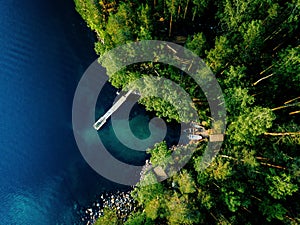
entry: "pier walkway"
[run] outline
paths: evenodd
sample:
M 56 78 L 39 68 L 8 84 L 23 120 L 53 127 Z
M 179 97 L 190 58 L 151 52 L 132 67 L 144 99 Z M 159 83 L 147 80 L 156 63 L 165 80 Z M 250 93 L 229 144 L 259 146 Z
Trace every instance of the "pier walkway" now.
M 93 127 L 97 130 L 99 130 L 106 122 L 109 117 L 125 102 L 127 98 L 133 91 L 131 90 L 129 90 L 125 95 L 121 96 L 115 104 L 101 117 L 93 124 Z

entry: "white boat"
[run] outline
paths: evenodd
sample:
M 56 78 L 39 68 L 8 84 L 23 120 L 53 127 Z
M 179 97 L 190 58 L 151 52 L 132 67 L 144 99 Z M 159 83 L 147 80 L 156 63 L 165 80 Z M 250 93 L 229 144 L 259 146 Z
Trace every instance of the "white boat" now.
M 200 135 L 189 134 L 188 137 L 190 140 L 201 140 L 203 137 Z
M 192 128 L 188 128 L 188 129 L 183 130 L 184 132 L 189 133 L 193 133 L 193 129 Z
M 191 126 L 197 129 L 199 129 L 200 133 L 201 132 L 205 131 L 205 128 L 204 127 L 199 125 L 195 123 L 191 123 Z

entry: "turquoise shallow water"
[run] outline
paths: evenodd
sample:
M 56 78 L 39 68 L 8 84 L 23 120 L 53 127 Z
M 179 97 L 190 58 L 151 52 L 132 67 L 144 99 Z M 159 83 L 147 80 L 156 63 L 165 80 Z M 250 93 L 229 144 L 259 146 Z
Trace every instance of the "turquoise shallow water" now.
M 128 187 L 116 184 L 101 177 L 89 167 L 82 157 L 75 143 L 72 128 L 72 105 L 73 97 L 77 84 L 88 65 L 96 59 L 93 49 L 93 35 L 89 32 L 84 23 L 75 11 L 72 0 L 61 1 L 57 0 L 46 0 L 42 1 L 30 0 L 19 1 L 15 0 L 10 0 L 0 3 L 0 136 L 0 224 L 20 224 L 25 225 L 40 224 L 74 224 L 77 220 L 74 205 L 84 206 L 93 200 L 95 196 L 102 192 L 127 189 Z M 132 152 L 117 141 L 108 122 L 99 135 L 115 157 L 133 164 L 142 165 L 145 159 L 145 152 Z M 136 134 L 143 138 L 147 136 L 147 122 L 149 118 L 141 108 L 137 107 L 136 114 L 131 123 L 137 128 Z M 108 84 L 106 92 L 100 99 L 97 106 L 97 112 L 103 112 L 110 107 L 114 99 L 115 90 Z

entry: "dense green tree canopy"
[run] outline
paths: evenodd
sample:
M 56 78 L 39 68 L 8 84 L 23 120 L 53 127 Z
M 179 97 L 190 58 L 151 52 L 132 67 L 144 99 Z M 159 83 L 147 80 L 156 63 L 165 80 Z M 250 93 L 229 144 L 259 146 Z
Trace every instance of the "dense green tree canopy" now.
M 300 150 L 300 34 L 299 30 L 300 0 L 283 1 L 279 0 L 161 0 L 123 1 L 109 0 L 105 1 L 75 0 L 76 8 L 88 25 L 97 34 L 96 52 L 100 55 L 115 47 L 128 42 L 151 39 L 170 41 L 183 45 L 202 58 L 214 73 L 223 91 L 226 103 L 227 115 L 226 135 L 221 150 L 204 171 L 201 163 L 208 141 L 202 141 L 195 150 L 191 159 L 181 171 L 161 183 L 146 185 L 157 180 L 156 174 L 150 171 L 131 193 L 137 203 L 137 209 L 124 224 L 128 225 L 145 224 L 300 224 Z M 170 79 L 178 84 L 190 95 L 202 124 L 209 129 L 212 123 L 209 106 L 204 94 L 191 77 L 174 67 L 158 63 L 154 61 L 131 65 L 114 74 L 110 74 L 110 82 L 120 89 L 138 78 L 151 76 Z M 171 121 L 180 121 L 179 115 L 173 106 L 180 103 L 171 97 L 166 101 L 152 96 L 140 100 L 147 110 L 153 111 L 159 116 Z M 184 147 L 169 149 L 163 141 L 148 151 L 153 166 L 160 166 L 164 169 L 171 160 L 182 161 L 180 151 L 184 151 Z M 117 224 L 121 222 L 114 212 L 108 210 L 98 222 L 100 224 Z M 155 85 L 150 82 L 143 86 L 144 91 L 155 90 Z M 168 86 L 164 92 L 172 94 L 172 88 Z M 113 61 L 105 65 L 108 69 L 114 65 Z M 189 115 L 185 114 L 184 119 L 189 120 Z M 188 106 L 181 104 L 182 110 Z

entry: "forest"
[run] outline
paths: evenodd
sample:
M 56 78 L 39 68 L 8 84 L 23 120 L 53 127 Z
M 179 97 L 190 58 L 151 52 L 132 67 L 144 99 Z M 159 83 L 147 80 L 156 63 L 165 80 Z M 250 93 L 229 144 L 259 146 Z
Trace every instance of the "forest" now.
M 120 45 L 143 40 L 161 40 L 176 43 L 190 50 L 199 56 L 213 72 L 223 91 L 226 104 L 226 125 L 225 138 L 219 153 L 204 171 L 199 165 L 208 141 L 202 141 L 197 147 L 188 163 L 178 173 L 164 181 L 146 185 L 157 178 L 151 172 L 135 187 L 131 194 L 136 201 L 137 208 L 124 223 L 113 210 L 106 209 L 104 216 L 99 218 L 96 224 L 152 225 L 157 224 L 223 224 L 300 224 L 300 43 L 300 0 L 294 0 L 157 0 L 74 0 L 78 12 L 86 22 L 88 27 L 95 32 L 97 39 L 95 50 L 99 56 Z M 148 75 L 165 77 L 179 84 L 192 98 L 200 120 L 205 127 L 209 129 L 211 122 L 210 111 L 205 95 L 193 79 L 174 67 L 156 62 L 146 62 L 129 66 L 110 76 L 109 80 L 114 87 L 123 88 L 131 81 Z M 179 115 L 171 104 L 158 98 L 147 97 L 140 100 L 140 104 L 144 105 L 146 109 L 169 121 L 180 121 Z M 148 149 L 153 165 L 163 165 L 173 150 L 164 142 L 155 144 L 153 149 Z

